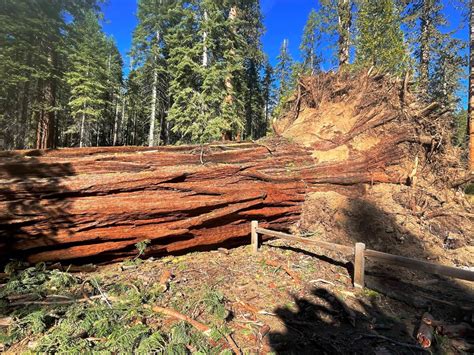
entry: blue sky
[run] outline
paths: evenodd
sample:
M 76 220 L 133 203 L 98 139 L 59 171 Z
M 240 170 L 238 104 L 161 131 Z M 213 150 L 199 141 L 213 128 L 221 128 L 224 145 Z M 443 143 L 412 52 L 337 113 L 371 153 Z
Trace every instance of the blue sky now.
M 275 64 L 279 49 L 284 38 L 289 39 L 289 49 L 295 59 L 299 59 L 299 46 L 304 26 L 311 8 L 317 9 L 318 0 L 261 0 L 261 4 L 266 32 L 262 39 L 264 48 L 272 64 Z M 115 38 L 120 51 L 124 58 L 125 66 L 129 63 L 127 54 L 131 46 L 132 34 L 137 22 L 136 18 L 137 0 L 108 0 L 107 4 L 103 6 L 105 21 L 103 25 L 104 31 Z M 458 29 L 455 36 L 467 41 L 468 36 L 467 27 L 459 29 L 462 22 L 460 14 L 460 9 L 455 7 L 456 0 L 443 0 L 445 4 L 445 14 L 449 22 L 449 30 Z M 326 49 L 323 54 L 323 70 L 330 70 L 334 66 L 329 59 L 329 54 Z M 466 104 L 465 94 L 463 100 L 463 105 Z

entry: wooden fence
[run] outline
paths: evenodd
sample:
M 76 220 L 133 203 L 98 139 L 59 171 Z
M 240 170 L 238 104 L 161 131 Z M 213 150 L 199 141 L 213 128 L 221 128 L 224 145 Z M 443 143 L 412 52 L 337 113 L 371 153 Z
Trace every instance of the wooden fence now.
M 355 243 L 354 247 L 348 246 L 317 240 L 298 237 L 289 234 L 258 227 L 258 221 L 251 221 L 251 239 L 252 249 L 254 253 L 258 253 L 259 241 L 259 234 L 265 235 L 291 241 L 317 246 L 322 248 L 347 254 L 354 254 L 354 286 L 358 288 L 364 288 L 365 262 L 365 258 L 369 258 L 389 264 L 438 275 L 441 275 L 470 281 L 474 281 L 474 272 L 464 269 L 436 264 L 410 258 L 369 249 L 366 249 L 364 243 Z

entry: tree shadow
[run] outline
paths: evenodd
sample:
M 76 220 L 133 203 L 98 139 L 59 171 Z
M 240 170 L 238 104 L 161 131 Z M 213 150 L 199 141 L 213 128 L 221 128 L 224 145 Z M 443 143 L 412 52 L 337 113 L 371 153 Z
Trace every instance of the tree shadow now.
M 298 353 L 319 353 L 323 354 L 344 353 L 368 354 L 373 353 L 422 353 L 422 350 L 410 347 L 401 347 L 373 334 L 373 319 L 380 319 L 390 325 L 388 337 L 404 343 L 415 344 L 414 333 L 424 312 L 428 311 L 438 320 L 448 323 L 473 322 L 474 302 L 474 290 L 459 280 L 389 265 L 366 258 L 366 288 L 387 296 L 384 301 L 388 304 L 398 304 L 399 311 L 403 309 L 408 318 L 402 321 L 389 314 L 374 301 L 367 304 L 360 304 L 354 311 L 359 322 L 357 328 L 353 328 L 347 320 L 342 321 L 344 313 L 337 296 L 324 289 L 314 289 L 307 298 L 293 298 L 297 309 L 278 308 L 275 313 L 286 326 L 286 332 L 275 332 L 270 334 L 270 346 L 277 353 L 285 354 Z M 336 241 L 341 244 L 350 245 L 359 242 L 365 243 L 367 248 L 426 261 L 438 263 L 439 256 L 431 252 L 425 240 L 412 233 L 407 227 L 398 223 L 395 217 L 362 196 L 348 199 L 349 203 L 344 213 L 346 217 L 344 222 L 334 222 L 331 228 L 335 235 L 339 232 L 345 236 Z M 279 248 L 296 251 L 347 269 L 349 275 L 353 276 L 353 262 L 349 263 L 293 246 L 280 246 Z M 408 328 L 407 324 L 416 325 Z M 435 341 L 434 348 L 438 346 Z
M 47 239 L 47 244 L 55 244 L 50 238 L 57 236 L 59 232 L 68 234 L 73 225 L 68 213 L 71 206 L 71 200 L 61 197 L 69 191 L 63 184 L 63 180 L 76 174 L 70 163 L 46 162 L 36 158 L 44 153 L 38 150 L 19 152 L 1 152 L 0 157 L 0 253 L 2 257 L 2 264 L 8 263 L 8 259 L 20 259 L 25 257 L 33 251 L 21 246 L 26 241 L 30 242 L 41 239 Z
M 367 303 L 351 299 L 353 307 L 349 307 L 349 299 L 344 300 L 341 296 L 324 288 L 314 288 L 306 298 L 294 297 L 295 309 L 284 307 L 277 308 L 274 312 L 285 325 L 285 331 L 279 332 L 269 332 L 268 337 L 268 344 L 276 354 L 399 354 L 418 354 L 425 353 L 424 349 L 419 348 L 406 326 L 398 319 L 384 312 L 373 298 Z M 403 344 L 403 345 L 391 343 L 387 338 Z
M 451 308 L 455 308 L 462 303 L 464 308 L 474 308 L 474 294 L 473 289 L 465 285 L 461 281 L 451 278 L 384 264 L 367 258 L 366 265 L 367 275 L 367 287 L 386 293 L 393 297 L 398 297 L 399 300 L 425 307 L 446 307 L 452 304 Z M 347 235 L 351 236 L 353 242 L 364 242 L 367 248 L 439 264 L 439 256 L 431 252 L 425 240 L 414 234 L 405 226 L 399 224 L 393 215 L 382 210 L 373 203 L 362 198 L 350 200 L 348 213 L 349 217 L 345 226 Z

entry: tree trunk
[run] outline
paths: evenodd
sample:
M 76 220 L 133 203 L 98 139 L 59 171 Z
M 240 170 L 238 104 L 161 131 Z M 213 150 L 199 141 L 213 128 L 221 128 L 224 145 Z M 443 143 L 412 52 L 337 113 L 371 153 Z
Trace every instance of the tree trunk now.
M 430 50 L 430 45 L 431 25 L 432 27 L 431 18 L 431 13 L 433 5 L 433 0 L 423 0 L 421 19 L 421 31 L 420 46 L 419 69 L 419 82 L 422 94 L 424 99 L 427 99 L 428 85 L 429 72 Z
M 80 134 L 80 138 L 79 147 L 84 147 L 84 142 L 85 128 L 85 124 L 86 116 L 85 112 L 82 112 L 81 117 Z M 85 107 L 84 108 L 85 110 Z
M 42 107 L 40 111 L 38 119 L 36 148 L 41 149 L 54 148 L 54 138 L 55 134 L 54 129 L 55 117 L 55 113 L 54 109 L 55 105 L 55 98 L 54 85 L 50 79 L 44 84 L 43 91 L 43 98 Z
M 298 218 L 305 191 L 305 185 L 299 172 L 286 173 L 289 161 L 302 169 L 313 160 L 305 149 L 281 139 L 261 145 L 252 143 L 206 146 L 201 153 L 201 146 L 186 146 L 155 148 L 123 147 L 68 149 L 44 152 L 42 156 L 34 157 L 32 152 L 13 152 L 2 158 L 0 168 L 0 255 L 21 256 L 34 263 L 43 260 L 69 260 L 93 257 L 103 261 L 123 258 L 135 254 L 134 244 L 148 238 L 153 242 L 147 250 L 149 254 L 157 255 L 239 241 L 248 234 L 248 221 L 255 218 L 272 223 L 273 227 L 284 227 Z M 9 184 L 14 178 L 19 183 Z
M 351 0 L 338 0 L 337 8 L 338 16 L 338 37 L 339 35 L 338 44 L 338 48 L 339 68 L 349 63 L 349 58 L 350 36 L 350 31 L 352 20 L 352 14 L 351 9 L 352 5 Z
M 42 107 L 40 111 L 37 128 L 37 134 L 36 149 L 43 149 L 54 148 L 55 144 L 55 117 L 56 95 L 56 90 L 54 78 L 50 77 L 43 82 L 42 89 Z M 52 49 L 49 49 L 48 61 L 52 68 L 56 68 L 56 59 Z
M 118 130 L 119 112 L 119 99 L 120 98 L 116 97 L 115 104 L 114 124 L 113 131 L 113 136 L 112 145 L 115 146 L 116 146 L 118 138 Z
M 202 65 L 203 67 L 207 67 L 209 64 L 207 41 L 208 34 L 207 31 L 204 31 L 203 34 L 203 46 L 202 61 Z M 208 14 L 206 10 L 205 10 L 203 14 L 203 23 L 206 24 L 208 20 Z
M 158 75 L 158 71 L 157 67 L 158 63 L 158 57 L 155 53 L 153 64 L 153 73 L 152 96 L 151 105 L 150 122 L 148 144 L 150 147 L 154 146 L 154 139 L 155 127 L 156 115 L 157 95 Z M 157 44 L 156 46 L 158 47 L 160 39 L 160 34 L 158 30 L 156 33 Z
M 157 100 L 156 96 L 157 88 L 158 75 L 157 70 L 155 67 L 153 70 L 152 99 L 151 103 L 150 124 L 149 130 L 148 145 L 150 147 L 154 146 L 154 133 L 155 129 L 156 111 L 156 104 Z
M 234 105 L 234 90 L 232 81 L 232 77 L 229 73 L 225 79 L 225 86 L 227 94 L 224 99 L 225 104 L 230 106 Z M 234 132 L 231 127 L 231 131 L 223 132 L 223 135 L 230 140 L 233 138 L 238 141 L 241 137 L 241 132 L 239 131 Z M 237 6 L 232 6 L 229 12 L 228 18 L 229 22 L 233 23 L 236 19 L 237 15 Z M 231 58 L 235 56 L 235 50 L 231 49 L 229 54 Z M 232 31 L 235 31 L 235 27 L 232 27 Z M 235 134 L 235 137 L 232 135 Z
M 128 121 L 126 125 L 125 110 L 126 109 L 125 102 L 125 94 L 123 94 L 122 97 L 121 117 L 121 121 L 120 125 L 122 133 L 120 137 L 121 143 L 122 145 L 126 145 L 127 144 L 128 134 Z
M 468 104 L 468 123 L 469 145 L 469 170 L 474 172 L 474 105 L 474 0 L 470 0 L 470 4 L 469 45 L 470 50 L 469 63 L 469 81 Z

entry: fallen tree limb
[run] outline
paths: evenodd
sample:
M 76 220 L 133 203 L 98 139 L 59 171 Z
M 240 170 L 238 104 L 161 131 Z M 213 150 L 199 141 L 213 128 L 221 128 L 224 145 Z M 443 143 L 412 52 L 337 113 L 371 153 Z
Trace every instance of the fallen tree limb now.
M 203 333 L 207 336 L 211 336 L 210 335 L 211 328 L 206 325 L 195 320 L 187 316 L 172 309 L 167 308 L 155 305 L 151 308 L 155 312 L 164 314 L 177 319 L 180 320 L 184 321 L 188 323 L 198 330 Z
M 179 320 L 185 321 L 204 334 L 205 336 L 210 337 L 211 335 L 211 329 L 210 327 L 187 316 L 175 310 L 155 305 L 151 308 L 155 312 L 164 314 Z M 227 341 L 227 344 L 232 350 L 235 354 L 241 354 L 240 350 L 233 339 L 226 333 L 225 337 Z M 217 345 L 213 340 L 214 346 Z
M 278 268 L 280 268 L 286 272 L 297 284 L 301 284 L 301 278 L 292 270 L 288 267 L 282 264 L 277 261 L 273 260 L 272 260 L 267 259 L 263 260 L 266 265 Z
M 432 315 L 427 312 L 423 314 L 417 334 L 417 340 L 422 347 L 426 349 L 430 347 L 431 347 L 432 342 L 433 338 L 434 329 L 431 323 L 433 319 Z

